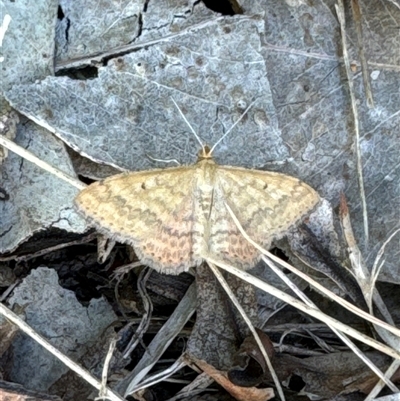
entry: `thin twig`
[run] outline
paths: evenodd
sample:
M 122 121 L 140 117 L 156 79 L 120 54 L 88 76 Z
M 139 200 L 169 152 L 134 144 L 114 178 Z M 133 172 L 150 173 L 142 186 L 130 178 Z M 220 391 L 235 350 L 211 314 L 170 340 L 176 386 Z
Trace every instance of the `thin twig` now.
M 349 87 L 354 123 L 355 143 L 357 163 L 357 170 L 361 201 L 362 205 L 365 242 L 365 246 L 368 247 L 369 238 L 368 215 L 367 207 L 364 184 L 362 160 L 360 145 L 359 122 L 358 111 L 354 91 L 354 87 L 348 54 L 347 51 L 347 46 L 345 26 L 345 21 L 343 0 L 338 0 L 338 5 L 335 6 L 340 25 L 342 42 L 343 58 Z

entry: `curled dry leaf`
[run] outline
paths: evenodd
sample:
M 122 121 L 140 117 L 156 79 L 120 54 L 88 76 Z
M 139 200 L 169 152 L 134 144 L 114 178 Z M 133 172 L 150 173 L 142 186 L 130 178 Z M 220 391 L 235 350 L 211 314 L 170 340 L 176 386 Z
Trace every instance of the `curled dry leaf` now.
M 250 387 L 255 386 L 261 383 L 268 368 L 267 367 L 266 362 L 255 340 L 254 336 L 251 335 L 246 337 L 239 349 L 234 358 L 235 365 L 228 373 L 228 377 L 231 382 L 239 386 Z M 266 334 L 260 330 L 256 329 L 259 336 L 270 359 L 272 359 L 274 355 L 274 350 L 272 342 Z

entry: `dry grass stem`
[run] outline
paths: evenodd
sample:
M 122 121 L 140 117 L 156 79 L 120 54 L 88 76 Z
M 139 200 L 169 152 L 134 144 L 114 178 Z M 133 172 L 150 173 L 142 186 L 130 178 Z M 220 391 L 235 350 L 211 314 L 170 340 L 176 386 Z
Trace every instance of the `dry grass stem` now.
M 146 287 L 147 282 L 153 270 L 149 268 L 144 268 L 140 273 L 137 281 L 138 289 L 143 305 L 145 311 L 140 322 L 139 326 L 136 331 L 126 348 L 124 352 L 124 358 L 128 358 L 133 351 L 142 339 L 144 334 L 146 333 L 150 324 L 153 311 L 153 304 L 149 295 L 148 294 Z
M 23 261 L 27 261 L 34 258 L 37 258 L 55 251 L 69 247 L 76 246 L 74 245 L 79 245 L 90 242 L 97 238 L 98 234 L 96 233 L 91 233 L 83 237 L 73 241 L 67 242 L 46 248 L 40 250 L 36 252 L 30 253 L 24 255 L 18 256 L 13 255 L 4 257 L 0 257 L 0 262 L 12 261 L 19 262 Z
M 89 372 L 63 354 L 51 344 L 41 336 L 25 322 L 13 312 L 0 302 L 0 313 L 13 323 L 18 326 L 20 330 L 21 330 L 38 343 L 73 371 L 87 382 L 98 390 L 102 389 L 102 383 Z M 124 401 L 124 399 L 110 389 L 106 388 L 105 391 L 105 395 L 109 400 L 116 401 Z
M 381 380 L 379 380 L 379 381 L 370 392 L 364 401 L 374 401 L 378 395 L 385 386 L 385 383 Z M 386 378 L 391 378 L 396 372 L 397 370 L 400 366 L 400 361 L 398 360 L 394 360 L 391 364 L 390 366 L 385 373 Z
M 376 257 L 372 267 L 371 274 L 371 282 L 373 282 L 374 286 L 378 278 L 381 269 L 384 264 L 385 260 L 383 260 L 381 264 L 380 261 L 382 258 L 385 251 L 385 249 L 388 243 L 392 240 L 394 236 L 400 232 L 400 228 L 394 231 L 387 239 L 383 244 L 379 250 Z
M 369 76 L 368 71 L 368 67 L 365 55 L 363 40 L 362 23 L 361 24 L 362 16 L 361 9 L 360 5 L 359 0 L 351 0 L 351 6 L 353 15 L 353 19 L 355 23 L 357 36 L 358 50 L 360 61 L 366 98 L 368 107 L 373 108 L 374 104 L 373 98 Z
M 340 206 L 340 218 L 343 231 L 348 247 L 353 272 L 362 290 L 371 313 L 373 310 L 373 301 L 387 321 L 394 325 L 391 315 L 379 294 L 375 286 L 381 268 L 385 260 L 381 261 L 386 246 L 391 240 L 400 230 L 398 229 L 386 240 L 379 250 L 375 259 L 371 273 L 368 271 L 356 242 L 352 228 L 350 217 L 346 201 L 342 194 Z M 398 351 L 400 348 L 400 340 L 399 336 L 393 336 L 389 333 L 383 330 L 379 326 L 375 326 L 375 329 L 388 344 Z M 371 391 L 365 401 L 372 401 L 378 395 L 385 385 L 385 381 L 381 378 Z M 392 376 L 400 366 L 400 360 L 394 360 L 386 372 L 385 377 L 391 378 Z
M 95 398 L 95 401 L 102 400 L 103 400 L 108 397 L 107 396 L 107 390 L 106 392 L 107 386 L 107 382 L 109 366 L 116 346 L 116 341 L 114 338 L 110 343 L 108 352 L 104 361 L 104 367 L 103 365 L 102 375 L 101 388 L 99 392 L 99 396 Z
M 196 304 L 197 296 L 195 284 L 192 284 L 168 320 L 159 331 L 148 346 L 144 355 L 129 375 L 123 379 L 118 388 L 127 396 L 137 391 L 142 388 L 142 382 L 144 378 L 163 354 L 173 340 L 180 332 L 186 323 L 196 310 Z
M 188 398 L 189 395 L 194 396 L 192 395 L 198 394 L 199 390 L 203 392 L 205 388 L 209 387 L 215 381 L 209 375 L 199 369 L 190 359 L 185 357 L 188 355 L 184 355 L 183 360 L 187 361 L 187 365 L 191 367 L 194 371 L 198 372 L 198 376 L 192 381 L 184 387 L 173 397 L 167 401 L 179 401 L 177 400 Z
M 181 369 L 187 365 L 185 358 L 182 356 L 176 360 L 170 367 L 147 378 L 142 381 L 141 383 L 136 385 L 130 389 L 126 391 L 125 397 L 141 391 L 146 388 L 153 386 L 158 383 L 164 381 Z
M 396 6 L 396 7 L 400 9 L 400 5 L 397 1 L 396 3 L 396 0 L 386 0 L 388 1 L 392 4 Z
M 400 352 L 397 351 L 375 340 L 352 328 L 316 309 L 312 308 L 295 298 L 244 271 L 238 269 L 212 257 L 207 257 L 207 262 L 213 263 L 234 275 L 268 293 L 309 315 L 321 321 L 334 327 L 344 333 L 352 337 L 393 358 L 400 360 Z
M 397 388 L 373 362 L 368 358 L 362 352 L 346 335 L 342 333 L 338 330 L 327 323 L 328 327 L 355 353 L 386 385 L 393 391 L 397 391 Z M 309 306 L 319 310 L 315 304 L 287 277 L 272 261 L 262 255 L 263 260 L 285 283 L 303 302 Z
M 5 34 L 8 29 L 9 25 L 11 21 L 11 16 L 8 14 L 4 14 L 3 18 L 2 23 L 0 26 L 0 46 L 1 48 L 4 37 Z
M 389 331 L 400 338 L 400 330 L 393 326 L 371 315 L 347 301 L 343 299 L 324 287 L 313 279 L 276 256 L 265 250 L 256 243 L 250 238 L 249 238 L 230 208 L 229 205 L 225 204 L 228 210 L 240 231 L 245 238 L 263 254 L 278 264 L 294 273 L 306 281 L 311 285 L 342 306 L 360 317 Z
M 87 185 L 83 183 L 76 178 L 69 175 L 47 163 L 43 161 L 32 153 L 28 151 L 2 135 L 0 135 L 0 145 L 1 145 L 10 150 L 29 161 L 46 171 L 54 175 L 80 190 L 81 190 L 87 187 Z
M 365 192 L 364 184 L 362 160 L 360 145 L 359 122 L 358 111 L 354 92 L 354 88 L 350 63 L 347 51 L 347 46 L 345 26 L 345 18 L 343 0 L 338 0 L 338 4 L 335 6 L 340 25 L 342 42 L 343 59 L 348 80 L 349 89 L 352 108 L 354 125 L 355 141 L 355 146 L 357 162 L 357 170 L 360 193 L 360 197 L 362 204 L 363 217 L 365 241 L 365 245 L 368 246 L 369 237 L 368 216 Z
M 394 326 L 393 320 L 377 289 L 375 287 L 375 280 L 373 280 L 365 263 L 360 250 L 355 239 L 346 202 L 344 195 L 342 195 L 340 202 L 340 219 L 343 231 L 348 247 L 349 258 L 352 266 L 352 272 L 362 291 L 371 315 L 373 314 L 373 301 L 378 309 L 384 317 L 386 321 Z M 385 335 L 382 332 L 381 335 Z

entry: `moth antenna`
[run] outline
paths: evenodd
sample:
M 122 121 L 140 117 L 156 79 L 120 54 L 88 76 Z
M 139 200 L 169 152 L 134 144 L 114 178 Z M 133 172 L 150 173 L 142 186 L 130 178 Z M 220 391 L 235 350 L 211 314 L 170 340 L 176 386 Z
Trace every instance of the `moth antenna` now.
M 205 147 L 200 138 L 184 115 L 180 108 L 174 99 L 174 98 L 171 97 L 171 99 L 178 110 L 183 119 L 191 130 L 197 140 L 201 146 L 203 151 L 204 154 L 205 152 Z
M 242 119 L 247 113 L 257 100 L 256 98 L 249 106 L 248 106 L 239 118 L 228 130 L 212 147 L 209 153 L 211 155 L 214 150 L 219 143 L 227 136 Z

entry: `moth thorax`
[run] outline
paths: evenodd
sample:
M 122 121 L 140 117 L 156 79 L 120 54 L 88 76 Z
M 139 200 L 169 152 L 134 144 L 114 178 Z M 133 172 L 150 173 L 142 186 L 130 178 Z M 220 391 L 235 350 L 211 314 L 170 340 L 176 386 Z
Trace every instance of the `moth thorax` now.
M 199 152 L 198 157 L 198 161 L 200 161 L 206 159 L 212 159 L 212 154 L 211 149 L 208 145 L 204 145 L 202 149 Z

